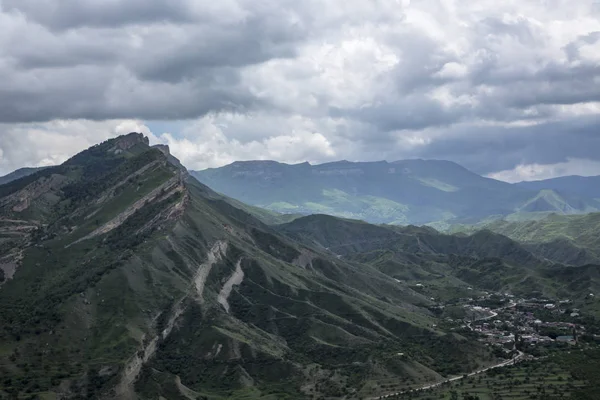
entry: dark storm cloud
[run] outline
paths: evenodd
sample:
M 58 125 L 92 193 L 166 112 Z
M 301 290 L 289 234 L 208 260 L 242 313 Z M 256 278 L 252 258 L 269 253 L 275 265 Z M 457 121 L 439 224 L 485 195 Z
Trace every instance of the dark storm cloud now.
M 198 78 L 202 81 L 206 80 L 206 74 L 214 75 L 215 79 L 225 83 L 237 84 L 235 69 L 277 58 L 293 57 L 295 53 L 294 44 L 303 38 L 304 32 L 300 26 L 285 26 L 278 20 L 269 20 L 262 16 L 248 19 L 235 26 L 205 26 L 189 29 L 183 40 L 179 40 L 167 31 L 165 35 L 156 34 L 146 39 L 152 44 L 134 57 L 126 57 L 131 70 L 142 79 L 163 81 L 173 83 Z
M 577 158 L 593 160 L 600 160 L 600 117 L 586 117 L 545 123 L 534 126 L 512 127 L 494 127 L 470 126 L 454 129 L 425 147 L 418 149 L 414 152 L 417 157 L 439 159 L 447 159 L 455 161 L 476 172 L 484 174 L 510 169 L 519 164 L 554 164 L 567 161 L 568 158 Z
M 244 67 L 277 58 L 294 56 L 296 43 L 306 34 L 305 28 L 289 20 L 290 14 L 284 9 L 271 6 L 270 2 L 239 11 L 238 17 L 222 9 L 212 19 L 197 9 L 203 4 L 196 4 L 195 24 L 186 24 L 183 17 L 192 10 L 190 1 L 164 2 L 110 2 L 82 0 L 61 3 L 51 1 L 17 2 L 5 1 L 1 4 L 8 13 L 0 14 L 3 20 L 13 22 L 6 31 L 8 40 L 3 43 L 4 55 L 0 54 L 0 72 L 5 83 L 0 85 L 0 122 L 27 122 L 66 118 L 104 119 L 117 118 L 170 119 L 188 119 L 214 112 L 230 111 L 243 112 L 268 102 L 253 95 L 239 80 L 239 71 Z M 170 23 L 125 28 L 119 25 L 148 23 L 166 20 Z M 74 28 L 67 31 L 55 32 L 45 29 Z
M 20 13 L 30 20 L 54 30 L 62 30 L 83 27 L 115 27 L 125 25 L 162 22 L 193 22 L 193 14 L 186 0 L 73 0 L 48 1 L 44 0 L 2 0 L 3 10 L 14 13 Z
M 153 119 L 160 115 L 163 119 L 187 119 L 217 111 L 244 112 L 259 106 L 261 102 L 242 89 L 237 90 L 231 87 L 224 90 L 217 88 L 211 88 L 212 82 L 208 80 L 189 84 L 188 90 L 182 91 L 170 85 L 147 85 L 143 88 L 133 86 L 130 91 L 127 87 L 113 89 L 115 98 L 107 105 L 105 101 L 105 85 L 112 85 L 109 80 L 100 75 L 94 75 L 87 80 L 85 73 L 81 73 L 76 80 L 71 75 L 69 82 L 46 95 L 42 95 L 38 92 L 18 90 L 0 90 L 0 121 L 16 123 L 23 121 L 42 122 L 57 118 L 66 119 L 75 119 L 82 118 L 96 120 L 127 118 Z

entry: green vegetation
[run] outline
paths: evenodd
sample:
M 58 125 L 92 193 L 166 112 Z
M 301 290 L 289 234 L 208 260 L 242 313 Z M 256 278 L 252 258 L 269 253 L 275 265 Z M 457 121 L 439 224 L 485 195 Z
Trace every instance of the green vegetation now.
M 453 382 L 444 384 L 432 389 L 392 396 L 391 399 L 401 399 L 424 400 L 428 399 L 491 400 L 511 399 L 524 400 L 564 399 L 565 398 L 587 400 L 596 399 L 599 392 L 597 373 L 600 363 L 600 350 L 594 349 L 588 349 L 584 351 L 557 351 L 542 360 L 535 360 L 523 362 L 513 366 L 493 370 Z
M 538 255 L 557 262 L 575 265 L 581 265 L 589 263 L 600 263 L 600 212 L 583 215 L 560 215 L 554 214 L 532 221 L 515 221 L 497 220 L 475 226 L 461 225 L 453 226 L 449 231 L 454 232 L 471 232 L 481 229 L 486 229 L 511 238 L 521 243 Z

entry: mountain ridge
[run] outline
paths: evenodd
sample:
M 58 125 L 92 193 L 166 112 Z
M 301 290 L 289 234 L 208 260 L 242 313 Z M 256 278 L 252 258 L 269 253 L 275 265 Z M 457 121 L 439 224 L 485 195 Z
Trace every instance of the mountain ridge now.
M 0 176 L 0 185 L 4 185 L 13 181 L 32 174 L 47 167 L 24 167 L 18 169 L 3 176 Z
M 477 175 L 454 162 L 443 160 L 410 159 L 391 161 L 354 162 L 345 160 L 316 164 L 305 162 L 290 164 L 267 160 L 236 161 L 228 166 L 190 172 L 197 178 L 206 180 L 220 192 L 234 200 L 240 200 L 246 207 L 259 206 L 261 215 L 271 223 L 283 222 L 296 215 L 324 212 L 342 217 L 363 219 L 373 223 L 418 224 L 428 224 L 445 229 L 451 223 L 474 223 L 488 219 L 509 218 L 515 220 L 539 219 L 553 212 L 568 214 L 580 214 L 600 210 L 600 193 L 594 192 L 593 184 L 599 177 L 568 176 L 538 181 L 529 181 L 512 184 Z M 408 190 L 415 191 L 433 189 L 423 193 L 421 199 L 439 195 L 455 194 L 458 190 L 475 197 L 478 191 L 492 191 L 483 202 L 489 202 L 490 196 L 505 196 L 510 191 L 512 199 L 504 199 L 495 206 L 486 207 L 485 211 L 470 213 L 468 207 L 457 211 L 455 206 L 424 206 L 422 210 L 410 201 L 401 201 L 381 193 L 374 193 L 356 197 L 359 183 L 347 188 L 329 190 L 323 187 L 321 193 L 315 192 L 306 204 L 290 201 L 283 196 L 275 196 L 267 200 L 252 194 L 252 189 L 241 184 L 242 188 L 232 189 L 228 180 L 245 178 L 250 179 L 281 180 L 283 176 L 289 180 L 300 179 L 299 185 L 310 185 L 300 175 L 307 172 L 313 177 L 325 174 L 330 177 L 366 176 L 363 168 L 376 168 L 385 173 L 397 172 L 415 175 L 411 168 L 418 170 L 424 166 L 439 170 L 435 173 L 443 176 L 412 176 L 411 182 L 398 182 Z M 0 178 L 0 182 L 7 183 L 16 178 L 37 172 L 39 168 L 25 168 Z M 231 177 L 205 177 L 228 168 L 234 170 Z M 164 149 L 169 154 L 168 146 L 156 144 L 155 148 Z M 448 171 L 457 171 L 464 175 L 458 178 Z M 411 201 L 419 203 L 419 197 Z M 280 218 L 279 214 L 291 214 Z M 368 180 L 374 178 L 367 173 Z M 482 208 L 476 205 L 473 209 Z

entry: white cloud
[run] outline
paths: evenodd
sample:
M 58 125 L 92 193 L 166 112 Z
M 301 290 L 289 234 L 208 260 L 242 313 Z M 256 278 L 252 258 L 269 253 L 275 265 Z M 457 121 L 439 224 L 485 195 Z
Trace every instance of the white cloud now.
M 593 176 L 600 175 L 600 161 L 587 160 L 583 159 L 569 159 L 568 161 L 554 164 L 526 164 L 528 165 L 521 164 L 512 169 L 489 174 L 488 177 L 512 183 L 527 181 L 540 180 L 563 176 L 577 175 L 584 176 Z
M 184 138 L 180 139 L 169 133 L 163 133 L 156 140 L 169 145 L 172 153 L 189 169 L 201 169 L 221 166 L 237 160 L 243 160 L 270 159 L 292 163 L 307 161 L 319 161 L 325 159 L 334 159 L 336 155 L 331 144 L 324 135 L 311 129 L 315 127 L 309 121 L 305 121 L 305 127 L 299 129 L 286 131 L 286 125 L 278 125 L 279 133 L 260 139 L 241 140 L 227 137 L 225 132 L 228 128 L 228 121 L 214 116 L 210 116 L 196 121 L 185 128 L 183 132 Z M 280 124 L 293 122 L 285 120 Z M 235 123 L 245 123 L 239 120 Z

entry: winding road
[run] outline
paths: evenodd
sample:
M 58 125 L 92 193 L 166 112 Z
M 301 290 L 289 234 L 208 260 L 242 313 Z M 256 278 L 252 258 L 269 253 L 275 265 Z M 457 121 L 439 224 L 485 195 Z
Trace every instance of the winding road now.
M 490 366 L 480 370 L 475 371 L 465 375 L 462 375 L 447 379 L 442 381 L 417 388 L 400 392 L 393 393 L 373 398 L 376 399 L 383 399 L 394 396 L 399 395 L 426 390 L 441 386 L 446 383 L 457 381 L 462 379 L 480 374 L 490 370 L 507 366 L 518 362 L 524 357 L 524 353 L 519 350 L 517 356 L 511 359 L 495 365 Z
M 524 353 L 519 350 L 517 355 L 511 359 L 473 372 L 467 374 L 454 377 L 441 381 L 409 390 L 398 392 L 388 394 L 372 398 L 372 400 L 376 400 L 389 398 L 395 396 L 422 391 L 438 387 L 444 384 L 456 381 L 483 373 L 493 369 L 500 368 L 519 362 L 524 357 Z M 508 305 L 499 308 L 491 312 L 491 315 L 476 320 L 487 320 L 495 317 L 499 314 L 496 312 L 513 306 L 517 304 L 511 301 Z M 470 323 L 466 325 L 472 330 L 473 330 Z

